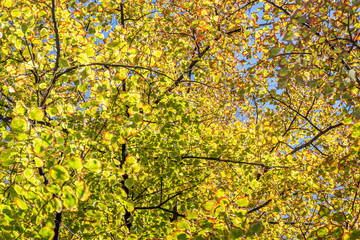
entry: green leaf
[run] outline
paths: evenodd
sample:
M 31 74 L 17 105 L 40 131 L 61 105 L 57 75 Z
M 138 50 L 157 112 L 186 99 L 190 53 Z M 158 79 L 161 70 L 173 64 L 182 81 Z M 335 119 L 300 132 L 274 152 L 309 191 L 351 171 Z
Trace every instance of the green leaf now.
M 26 119 L 25 118 L 21 118 L 17 117 L 13 119 L 11 123 L 11 127 L 13 131 L 18 132 L 23 132 L 27 130 L 28 130 L 28 123 Z
M 280 48 L 272 48 L 270 51 L 270 55 L 273 56 L 275 56 L 279 54 L 281 50 Z
M 69 158 L 65 163 L 65 165 L 69 167 L 74 169 L 81 170 L 83 167 L 82 163 L 82 159 L 81 158 L 76 156 L 73 156 Z
M 294 35 L 294 32 L 288 32 L 283 38 L 284 41 L 291 41 Z
M 39 231 L 39 235 L 40 235 L 42 239 L 47 240 L 53 239 L 53 238 L 55 235 L 54 230 L 48 227 L 44 227 Z
M 59 62 L 59 67 L 64 68 L 68 67 L 69 65 L 68 61 L 65 59 L 60 59 Z
M 77 181 L 76 183 L 75 181 L 76 190 L 76 194 L 78 198 L 82 201 L 86 201 L 90 196 L 91 194 L 88 186 L 82 181 Z
M 12 154 L 12 149 L 4 149 L 6 150 L 2 150 L 0 153 L 0 160 L 3 161 L 9 160 Z
M 241 197 L 236 200 L 236 204 L 240 207 L 246 207 L 248 206 L 250 202 L 248 197 Z
M 15 201 L 16 207 L 17 205 L 20 209 L 24 210 L 27 210 L 28 209 L 28 205 L 21 199 L 16 199 Z
M 56 195 L 60 192 L 61 188 L 60 187 L 56 185 L 50 184 L 51 185 L 47 185 L 46 187 L 48 191 Z
M 190 239 L 190 236 L 186 233 L 182 231 L 179 230 L 179 231 L 174 232 L 172 235 L 172 239 L 177 240 L 185 240 Z
M 216 197 L 221 197 L 225 196 L 225 190 L 223 188 L 219 188 L 216 192 L 215 196 L 216 194 Z
M 178 230 L 185 230 L 190 228 L 190 224 L 188 222 L 184 221 L 180 221 L 176 223 L 175 226 Z
M 130 155 L 126 157 L 125 162 L 130 165 L 134 164 L 138 161 L 137 160 L 134 156 Z
M 186 213 L 186 219 L 189 220 L 190 220 L 198 218 L 198 214 L 196 210 L 194 210 L 196 209 L 192 210 Z
M 68 186 L 65 186 L 62 191 L 62 197 L 61 199 L 63 202 L 64 207 L 70 210 L 71 210 L 77 207 L 78 201 L 78 200 L 72 188 Z
M 352 231 L 350 235 L 350 239 L 352 240 L 355 240 L 360 239 L 360 230 L 359 229 L 356 229 L 352 230 Z
M 255 222 L 251 224 L 249 228 L 249 231 L 253 233 L 260 234 L 264 231 L 264 227 L 262 223 L 260 222 Z
M 33 120 L 40 121 L 42 121 L 45 115 L 45 113 L 42 109 L 38 108 L 32 108 L 29 112 L 29 118 Z
M 41 156 L 45 154 L 45 153 L 46 147 L 45 149 L 44 145 L 47 146 L 43 143 L 42 139 L 38 138 L 35 138 L 33 141 L 33 149 L 34 153 L 38 156 Z
M 342 227 L 341 226 L 337 226 L 331 229 L 331 234 L 334 238 L 335 236 L 335 239 L 342 239 L 343 235 L 344 235 L 344 231 Z
M 80 64 L 89 64 L 90 62 L 90 61 L 88 57 L 85 53 L 81 53 L 80 55 L 79 53 L 78 60 Z
M 205 201 L 201 206 L 204 210 L 209 211 L 211 211 L 215 203 L 212 201 Z
M 127 240 L 137 240 L 140 238 L 138 236 L 134 234 L 131 234 L 127 236 L 126 239 Z
M 95 159 L 90 159 L 85 162 L 84 167 L 85 167 L 91 171 L 94 172 L 98 173 L 101 172 L 102 168 L 102 166 L 100 162 L 101 161 L 99 161 Z
M 47 113 L 48 113 L 50 117 L 53 117 L 57 115 L 58 113 L 58 109 L 56 107 L 52 107 L 47 109 Z
M 287 70 L 289 69 L 283 68 L 279 71 L 279 76 L 283 77 L 288 75 L 289 71 Z
M 319 211 L 318 214 L 322 217 L 329 216 L 330 212 L 330 209 L 324 206 L 321 206 Z
M 24 175 L 26 179 L 31 179 L 33 177 L 34 173 L 32 169 L 27 168 L 27 169 L 24 170 Z
M 57 213 L 60 213 L 61 212 L 63 208 L 62 207 L 62 203 L 60 199 L 58 198 L 54 198 L 53 200 L 54 208 Z
M 244 235 L 244 231 L 240 229 L 232 229 L 230 235 L 230 240 L 233 240 L 242 239 L 243 235 Z
M 27 34 L 26 33 L 28 29 L 28 25 L 24 23 L 24 24 L 21 25 L 21 27 L 23 34 Z
M 55 180 L 55 182 L 58 180 L 66 181 L 70 179 L 70 177 L 69 173 L 67 169 L 60 165 L 56 165 L 51 169 L 50 173 L 51 177 Z
M 129 178 L 125 180 L 125 185 L 127 188 L 131 188 L 134 183 L 134 179 L 133 178 Z
M 316 236 L 320 238 L 321 238 L 325 237 L 329 235 L 329 231 L 328 228 L 324 227 L 322 227 L 316 230 Z
M 124 205 L 127 210 L 127 211 L 131 212 L 134 211 L 134 204 L 130 201 L 124 201 Z
M 334 213 L 332 219 L 334 221 L 338 223 L 339 224 L 341 224 L 346 221 L 346 215 L 344 213 L 340 212 L 341 213 Z

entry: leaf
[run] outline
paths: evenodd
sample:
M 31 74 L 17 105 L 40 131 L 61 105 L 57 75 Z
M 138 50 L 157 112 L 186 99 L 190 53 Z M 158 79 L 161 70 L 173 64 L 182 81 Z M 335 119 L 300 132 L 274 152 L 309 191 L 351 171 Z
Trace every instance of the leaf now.
M 89 198 L 91 194 L 88 186 L 85 182 L 81 181 L 77 181 L 75 182 L 76 190 L 76 194 L 79 199 L 79 200 L 83 201 L 87 201 Z
M 258 221 L 253 223 L 252 223 L 249 228 L 249 231 L 253 233 L 260 234 L 264 231 L 264 227 L 262 223 Z
M 330 209 L 324 206 L 321 206 L 319 211 L 318 214 L 322 217 L 329 216 L 330 214 Z
M 342 227 L 340 226 L 335 226 L 335 227 L 331 229 L 331 236 L 335 237 L 337 239 L 342 239 L 343 235 L 344 235 L 344 231 Z
M 349 78 L 354 81 L 356 80 L 356 71 L 354 69 L 350 69 L 352 70 L 349 70 L 348 75 Z
M 234 229 L 236 228 L 232 229 L 230 235 L 229 239 L 231 240 L 242 239 L 243 235 L 244 235 L 244 231 L 240 229 Z
M 50 117 L 53 117 L 57 115 L 58 113 L 58 109 L 56 107 L 52 107 L 47 109 L 47 113 L 48 113 Z
M 80 64 L 89 64 L 90 62 L 90 61 L 88 57 L 85 53 L 81 53 L 80 55 L 79 53 L 78 60 Z
M 190 220 L 198 218 L 198 214 L 196 210 L 194 210 L 196 209 L 192 210 L 186 213 L 186 219 L 189 220 Z
M 15 202 L 16 206 L 23 210 L 27 210 L 28 209 L 28 205 L 21 199 L 16 199 Z
M 339 224 L 341 224 L 346 221 L 346 215 L 344 213 L 340 212 L 341 213 L 334 213 L 332 217 L 332 220 L 338 223 Z
M 350 235 L 350 238 L 351 240 L 360 239 L 360 230 L 358 229 L 353 229 Z
M 59 180 L 64 181 L 68 181 L 70 179 L 70 175 L 67 169 L 60 165 L 56 165 L 51 169 L 50 174 L 52 178 L 53 178 L 55 182 Z
M 190 236 L 185 232 L 179 230 L 179 231 L 174 232 L 172 235 L 172 239 L 177 240 L 185 240 L 190 239 Z
M 85 167 L 91 171 L 94 172 L 98 173 L 101 172 L 102 168 L 102 166 L 100 162 L 101 161 L 99 161 L 95 159 L 90 159 L 85 162 L 84 167 Z
M 284 77 L 288 75 L 289 73 L 288 69 L 284 68 L 282 68 L 279 72 L 279 76 L 282 77 Z
M 44 163 L 40 158 L 36 157 L 34 158 L 35 166 L 39 168 L 39 167 L 43 167 L 44 165 Z
M 236 204 L 240 207 L 246 207 L 248 206 L 250 202 L 248 197 L 241 197 L 236 200 Z
M 225 196 L 225 190 L 222 188 L 221 188 L 217 190 L 215 195 L 217 196 L 215 197 L 220 197 L 218 198 Z
M 15 117 L 12 121 L 11 123 L 11 127 L 14 132 L 24 132 L 28 130 L 28 123 L 26 119 L 24 118 Z
M 33 120 L 40 121 L 42 121 L 45 115 L 45 113 L 42 109 L 38 108 L 32 108 L 29 112 L 29 118 Z
M 273 56 L 275 56 L 279 54 L 281 50 L 280 48 L 272 48 L 270 51 L 270 55 Z
M 133 178 L 129 178 L 125 180 L 125 185 L 127 188 L 131 188 L 134 183 L 134 179 Z
M 30 179 L 34 176 L 34 172 L 32 171 L 33 170 L 28 168 L 24 170 L 24 175 L 26 179 Z
M 83 167 L 82 163 L 82 159 L 81 158 L 76 156 L 73 156 L 66 160 L 65 165 L 69 167 L 74 169 L 81 170 Z
M 320 227 L 320 228 L 316 230 L 316 236 L 320 238 L 323 238 L 329 235 L 329 231 L 328 228 L 324 227 Z
M 188 222 L 184 221 L 179 221 L 175 223 L 175 227 L 179 230 L 185 230 L 190 228 L 190 226 Z
M 12 150 L 10 149 L 4 149 L 6 150 L 2 150 L 0 153 L 0 160 L 3 161 L 9 160 L 12 154 Z
M 62 212 L 63 209 L 61 200 L 58 198 L 54 198 L 53 200 L 55 211 L 58 213 Z
M 54 230 L 48 227 L 44 227 L 39 231 L 39 235 L 40 235 L 42 239 L 46 240 L 50 240 L 53 239 L 54 235 L 55 237 L 55 233 Z
M 153 55 L 158 59 L 162 56 L 162 52 L 158 50 L 157 50 L 155 51 L 154 51 Z
M 13 4 L 13 0 L 4 0 L 3 4 L 1 4 L 5 7 L 10 8 Z
M 77 208 L 78 201 L 76 196 L 73 190 L 70 186 L 65 186 L 62 191 L 62 195 L 61 199 L 65 208 L 71 210 L 76 210 Z
M 220 198 L 218 202 L 223 206 L 225 206 L 225 207 L 229 205 L 230 204 L 230 200 L 226 197 L 221 197 L 223 198 Z
M 61 188 L 59 186 L 52 184 L 48 185 L 46 187 L 48 191 L 56 195 L 60 192 Z
M 127 210 L 127 211 L 132 212 L 134 211 L 134 204 L 130 201 L 126 201 L 125 200 L 124 205 Z
M 125 162 L 130 165 L 134 164 L 138 161 L 137 160 L 133 155 L 130 155 L 126 157 Z
M 205 201 L 201 206 L 204 210 L 209 211 L 211 211 L 215 203 L 211 201 Z

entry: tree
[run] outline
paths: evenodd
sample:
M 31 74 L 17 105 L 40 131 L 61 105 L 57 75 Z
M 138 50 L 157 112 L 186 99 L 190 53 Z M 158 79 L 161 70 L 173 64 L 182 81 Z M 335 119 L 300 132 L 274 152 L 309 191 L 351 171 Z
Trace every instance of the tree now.
M 196 1 L 72 0 L 2 0 L 1 4 L 0 25 L 0 70 L 1 92 L 0 105 L 1 135 L 0 234 L 3 239 L 216 239 L 238 239 L 246 237 L 264 239 L 331 239 L 360 239 L 359 174 L 360 116 L 359 93 L 360 34 L 359 3 L 355 1 L 254 1 L 202 0 Z

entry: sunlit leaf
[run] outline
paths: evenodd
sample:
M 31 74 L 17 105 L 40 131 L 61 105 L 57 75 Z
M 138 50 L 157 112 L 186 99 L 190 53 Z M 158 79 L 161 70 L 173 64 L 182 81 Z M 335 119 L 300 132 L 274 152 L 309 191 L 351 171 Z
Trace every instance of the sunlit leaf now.
M 20 118 L 16 117 L 18 118 L 14 118 L 11 123 L 11 127 L 13 131 L 18 132 L 23 132 L 27 130 L 28 128 L 28 123 L 26 119 L 24 118 Z
M 55 234 L 53 229 L 52 229 L 48 227 L 43 227 L 39 232 L 40 235 L 42 239 L 47 240 L 49 240 L 53 238 Z
M 75 194 L 72 188 L 68 186 L 65 186 L 62 191 L 62 195 L 61 199 L 63 203 L 63 205 L 66 209 L 73 210 L 71 209 L 76 209 L 78 203 L 78 199 Z
M 57 165 L 53 167 L 50 172 L 51 176 L 55 181 L 58 180 L 66 181 L 70 179 L 70 175 L 67 169 L 60 165 Z
M 240 207 L 246 207 L 248 206 L 250 202 L 248 197 L 241 197 L 236 200 L 236 204 Z
M 178 230 L 185 230 L 190 228 L 190 226 L 188 222 L 184 221 L 179 221 L 178 223 L 177 221 L 175 225 Z
M 85 167 L 91 171 L 96 172 L 97 172 L 97 173 L 101 171 L 102 167 L 101 163 L 99 163 L 101 162 L 95 159 L 90 159 L 85 162 L 84 167 Z
M 44 110 L 43 110 L 39 108 L 34 108 L 29 111 L 29 118 L 33 120 L 40 121 L 42 121 L 45 115 Z

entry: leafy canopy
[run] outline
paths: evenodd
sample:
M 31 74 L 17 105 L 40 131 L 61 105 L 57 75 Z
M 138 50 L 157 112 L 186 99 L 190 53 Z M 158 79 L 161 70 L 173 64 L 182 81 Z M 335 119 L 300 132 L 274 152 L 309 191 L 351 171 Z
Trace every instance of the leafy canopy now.
M 360 239 L 359 170 L 360 104 L 359 100 L 360 26 L 359 1 L 205 0 L 1 0 L 0 7 L 0 228 L 0 239 L 230 239 Z

